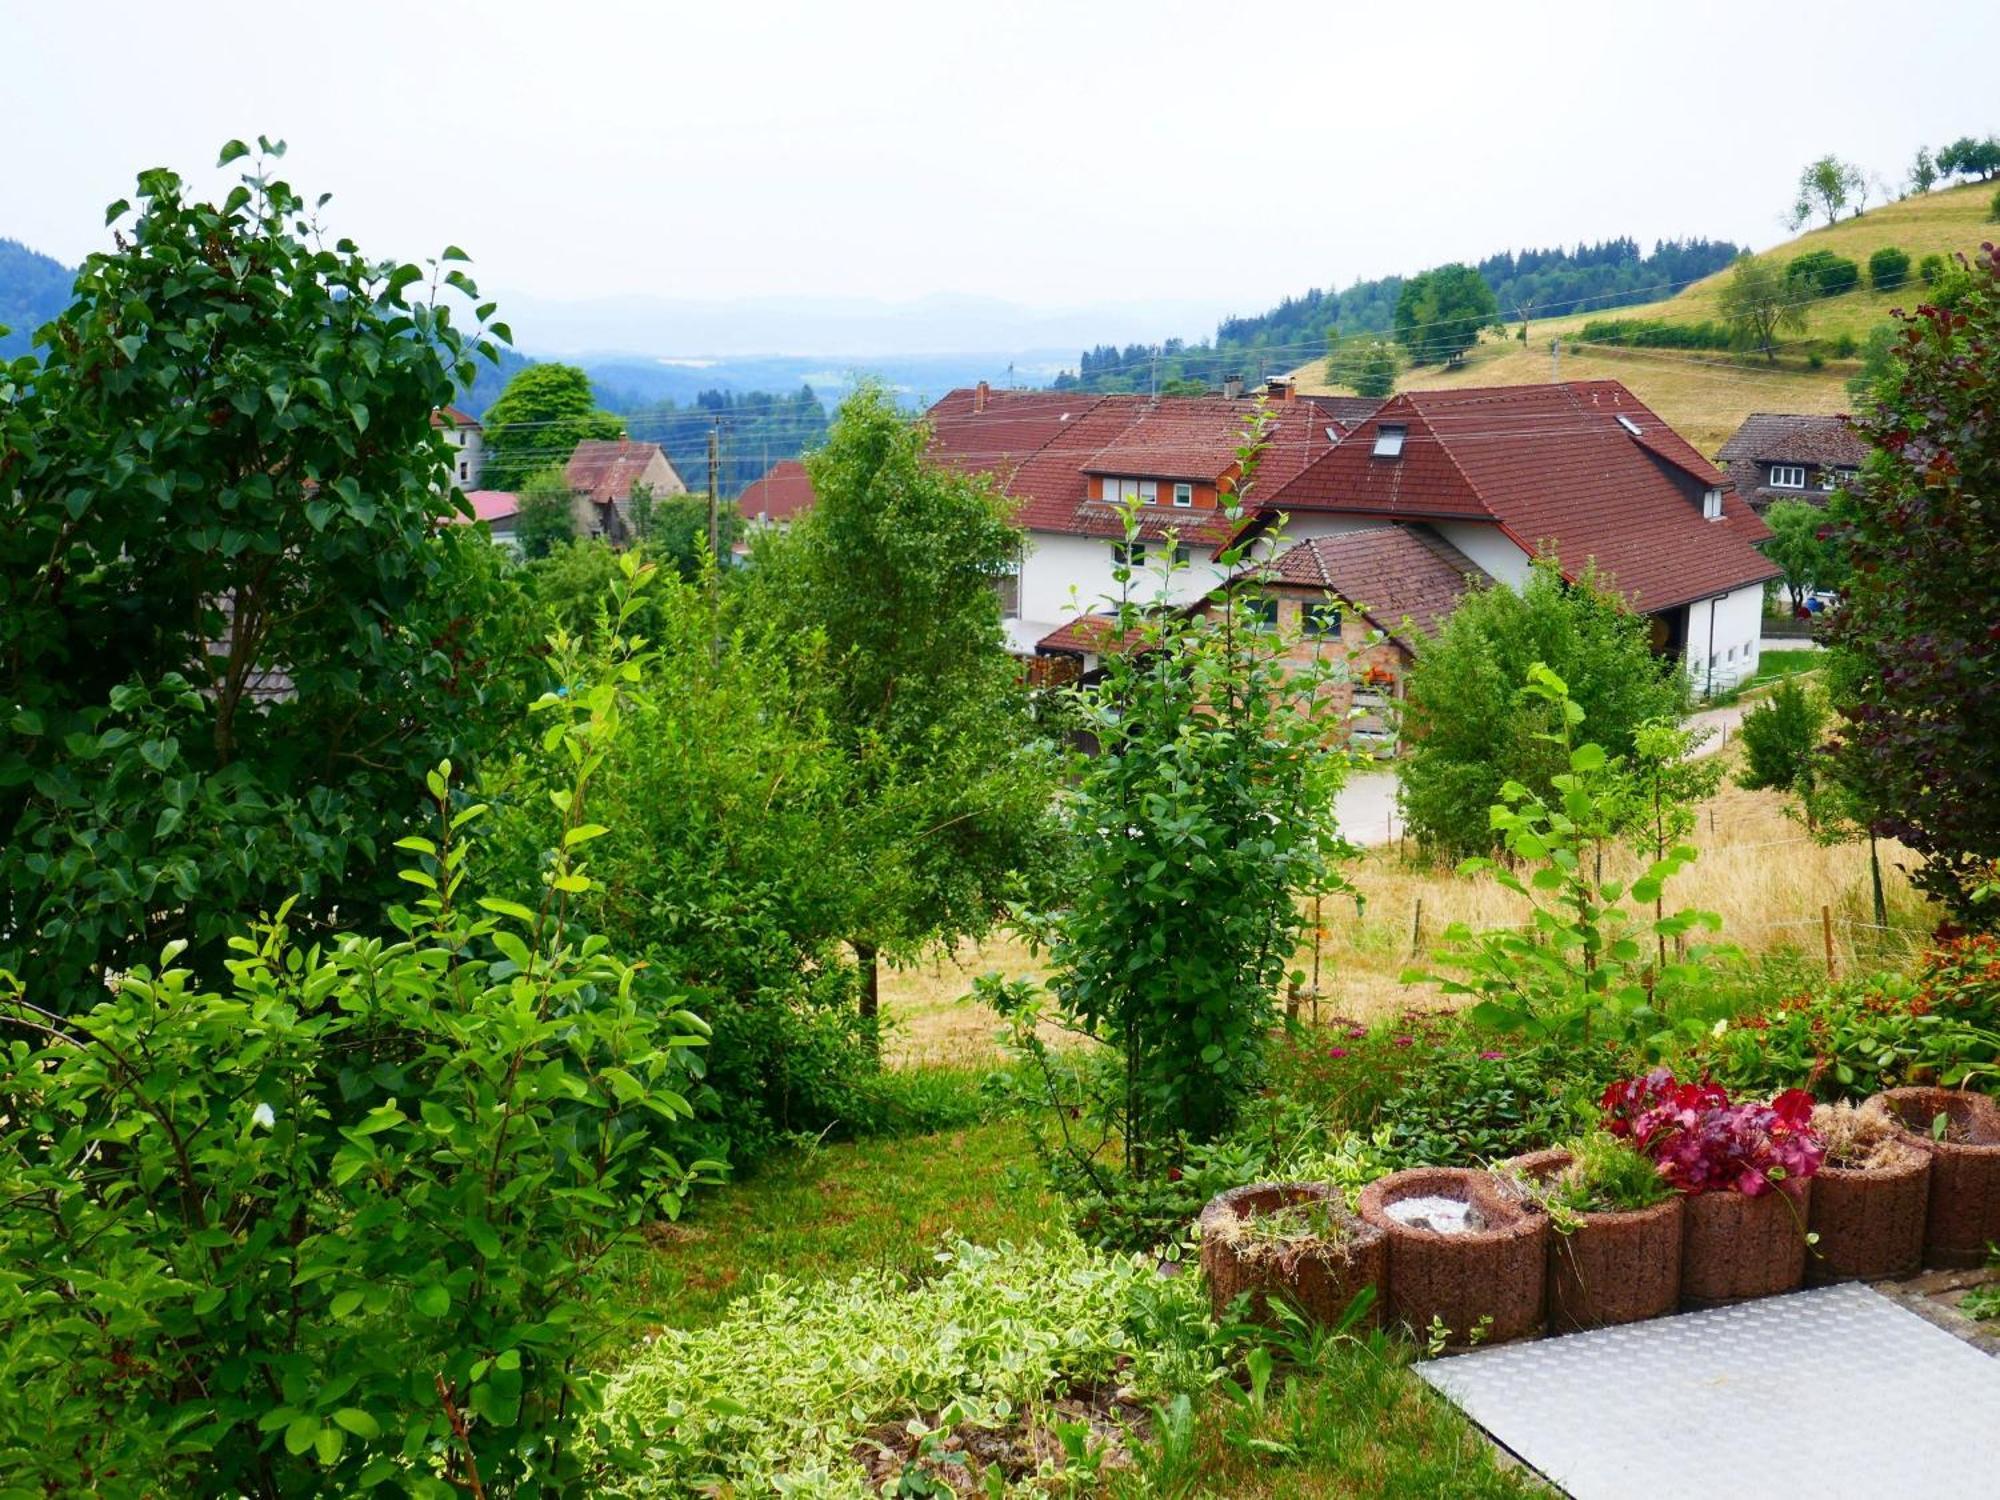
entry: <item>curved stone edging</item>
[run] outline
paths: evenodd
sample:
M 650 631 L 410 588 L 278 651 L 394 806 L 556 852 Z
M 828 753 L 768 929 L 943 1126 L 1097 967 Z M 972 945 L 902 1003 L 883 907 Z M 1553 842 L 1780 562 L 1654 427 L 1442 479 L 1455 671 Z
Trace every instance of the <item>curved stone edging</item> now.
M 1817 1237 L 1807 1261 L 1807 1284 L 1823 1285 L 1852 1280 L 1882 1280 L 1912 1275 L 1922 1267 L 1930 1189 L 1931 1159 L 1927 1152 L 1912 1151 L 1906 1161 L 1893 1166 L 1869 1170 L 1823 1166 L 1815 1176 L 1808 1224 Z
M 1258 1183 L 1231 1189 L 1211 1200 L 1199 1217 L 1201 1266 L 1209 1287 L 1212 1315 L 1220 1319 L 1239 1294 L 1249 1293 L 1251 1319 L 1267 1323 L 1275 1321 L 1269 1304 L 1274 1297 L 1292 1304 L 1309 1322 L 1322 1326 L 1338 1326 L 1356 1297 L 1366 1290 L 1374 1291 L 1369 1307 L 1356 1326 L 1372 1327 L 1379 1323 L 1386 1282 L 1387 1242 L 1381 1231 L 1350 1214 L 1339 1189 L 1326 1183 Z M 1332 1202 L 1345 1234 L 1341 1242 L 1312 1242 L 1297 1251 L 1281 1255 L 1245 1255 L 1222 1230 L 1229 1221 L 1256 1217 L 1303 1201 Z
M 1989 1243 L 2000 1242 L 2000 1106 L 1984 1094 L 1938 1088 L 1912 1087 L 1890 1090 L 1875 1096 L 1902 1125 L 1904 1138 L 1931 1156 L 1931 1165 L 1923 1256 L 1926 1266 L 1973 1269 L 1986 1263 Z M 1930 1124 L 1941 1112 L 1977 1137 L 1970 1141 L 1932 1140 Z
M 1361 1218 L 1388 1236 L 1388 1316 L 1406 1324 L 1421 1342 L 1436 1322 L 1450 1331 L 1448 1348 L 1470 1347 L 1483 1319 L 1490 1319 L 1477 1341 L 1483 1345 L 1527 1337 L 1541 1332 L 1545 1311 L 1548 1223 L 1545 1215 L 1525 1209 L 1488 1172 L 1457 1168 L 1417 1168 L 1384 1176 L 1363 1189 L 1358 1207 Z M 1488 1227 L 1458 1235 L 1405 1226 L 1387 1215 L 1387 1207 L 1404 1199 L 1435 1195 L 1470 1202 L 1487 1221 Z
M 1712 1307 L 1796 1290 L 1804 1280 L 1813 1178 L 1794 1183 L 1788 1182 L 1755 1197 L 1732 1191 L 1705 1192 L 1686 1196 L 1682 1260 L 1681 1303 L 1690 1310 Z

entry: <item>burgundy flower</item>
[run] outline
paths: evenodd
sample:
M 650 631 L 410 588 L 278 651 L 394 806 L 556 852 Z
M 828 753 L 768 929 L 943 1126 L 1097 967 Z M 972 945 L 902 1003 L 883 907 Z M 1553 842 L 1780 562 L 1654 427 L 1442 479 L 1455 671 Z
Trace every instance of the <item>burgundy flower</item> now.
M 1333 1059 L 1339 1059 L 1347 1057 L 1349 1054 L 1348 1049 L 1336 1046 L 1328 1049 L 1327 1056 Z
M 1503 1058 L 1505 1054 L 1499 1050 L 1484 1050 L 1479 1054 L 1480 1060 L 1497 1060 Z
M 1404 1048 L 1411 1047 L 1414 1043 L 1414 1038 L 1407 1036 L 1399 1036 L 1394 1039 L 1394 1043 L 1397 1047 Z
M 1365 1038 L 1367 1033 L 1365 1028 L 1357 1025 L 1349 1027 L 1346 1034 L 1350 1040 L 1359 1040 Z

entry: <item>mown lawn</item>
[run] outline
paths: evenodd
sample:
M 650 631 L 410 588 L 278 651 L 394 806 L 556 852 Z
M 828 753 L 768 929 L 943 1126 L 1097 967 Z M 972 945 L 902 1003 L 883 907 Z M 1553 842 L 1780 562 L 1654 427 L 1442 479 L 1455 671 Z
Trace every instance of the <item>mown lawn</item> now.
M 877 1266 L 911 1272 L 926 1265 L 939 1241 L 955 1233 L 980 1244 L 1032 1242 L 1053 1222 L 1060 1209 L 1042 1185 L 1023 1128 L 1017 1121 L 1005 1120 L 935 1134 L 829 1144 L 792 1153 L 740 1183 L 699 1195 L 681 1223 L 660 1227 L 651 1250 L 633 1255 L 619 1268 L 623 1294 L 633 1299 L 637 1316 L 658 1326 L 693 1327 L 715 1320 L 732 1298 L 774 1271 L 796 1278 L 837 1278 Z
M 1811 648 L 1765 650 L 1760 654 L 1758 671 L 1753 681 L 1766 681 L 1815 670 L 1822 664 L 1823 653 Z

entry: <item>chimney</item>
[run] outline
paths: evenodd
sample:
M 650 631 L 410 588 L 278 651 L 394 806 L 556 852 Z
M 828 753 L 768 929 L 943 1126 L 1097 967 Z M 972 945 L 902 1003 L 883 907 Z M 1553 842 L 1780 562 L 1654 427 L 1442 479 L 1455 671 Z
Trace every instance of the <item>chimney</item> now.
M 974 389 L 973 413 L 982 413 L 986 408 L 990 389 L 988 381 L 982 380 L 977 383 Z
M 1270 377 L 1266 383 L 1266 394 L 1272 400 L 1282 404 L 1291 402 L 1294 394 L 1294 383 L 1289 377 Z
M 1239 374 L 1232 373 L 1222 376 L 1222 394 L 1225 399 L 1234 400 L 1241 398 L 1243 388 L 1243 377 Z

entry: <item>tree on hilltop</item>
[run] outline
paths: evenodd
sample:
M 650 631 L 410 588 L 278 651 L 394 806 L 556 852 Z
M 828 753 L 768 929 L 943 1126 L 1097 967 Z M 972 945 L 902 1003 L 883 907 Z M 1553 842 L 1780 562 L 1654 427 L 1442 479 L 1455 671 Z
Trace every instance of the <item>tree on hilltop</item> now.
M 1793 230 L 1801 227 L 1816 214 L 1823 214 L 1829 227 L 1837 223 L 1842 211 L 1852 202 L 1859 213 L 1867 181 L 1860 167 L 1829 154 L 1814 161 L 1802 170 L 1789 223 Z

